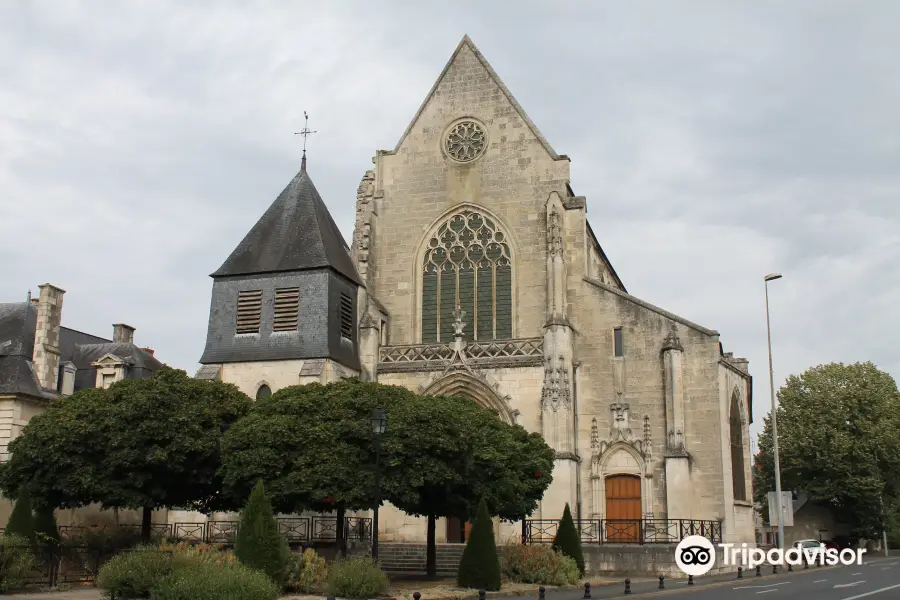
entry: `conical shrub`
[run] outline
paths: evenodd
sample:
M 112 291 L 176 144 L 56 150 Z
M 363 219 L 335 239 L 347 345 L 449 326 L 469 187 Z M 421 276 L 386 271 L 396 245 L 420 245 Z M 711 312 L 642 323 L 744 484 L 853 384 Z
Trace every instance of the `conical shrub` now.
M 570 510 L 569 504 L 567 502 L 565 509 L 552 545 L 553 549 L 575 560 L 581 575 L 583 576 L 585 571 L 585 566 L 580 537 L 579 533 L 574 523 Z
M 49 543 L 51 544 L 59 542 L 59 533 L 57 524 L 54 514 L 54 508 L 40 506 L 35 508 L 34 515 L 34 526 L 38 543 Z
M 259 480 L 256 484 L 240 517 L 239 528 L 235 539 L 234 552 L 239 561 L 249 567 L 263 572 L 280 585 L 283 581 L 289 557 L 289 549 L 285 538 L 280 532 L 269 500 L 265 493 L 263 482 Z
M 32 512 L 32 505 L 27 490 L 23 488 L 19 493 L 8 521 L 4 530 L 4 535 L 12 535 L 19 536 L 26 539 L 30 542 L 34 543 L 36 539 L 34 519 Z
M 501 569 L 494 534 L 492 521 L 483 498 L 479 504 L 476 516 L 460 562 L 457 579 L 457 584 L 461 587 L 499 591 L 501 584 Z

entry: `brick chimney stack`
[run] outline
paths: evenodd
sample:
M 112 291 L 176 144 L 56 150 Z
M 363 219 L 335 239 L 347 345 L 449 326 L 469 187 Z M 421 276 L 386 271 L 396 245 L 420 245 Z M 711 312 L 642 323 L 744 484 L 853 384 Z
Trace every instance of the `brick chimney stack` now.
M 135 328 L 126 324 L 120 323 L 113 325 L 113 341 L 117 343 L 122 343 L 133 344 Z
M 64 290 L 48 283 L 39 286 L 40 294 L 37 303 L 37 317 L 34 346 L 33 362 L 35 371 L 42 388 L 52 390 L 57 390 L 59 371 L 59 358 L 60 354 L 59 343 Z

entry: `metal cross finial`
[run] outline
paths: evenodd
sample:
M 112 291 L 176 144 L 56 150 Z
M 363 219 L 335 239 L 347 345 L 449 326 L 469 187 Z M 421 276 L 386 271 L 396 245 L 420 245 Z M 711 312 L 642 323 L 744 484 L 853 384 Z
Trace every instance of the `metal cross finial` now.
M 306 144 L 308 136 L 318 132 L 308 129 L 308 115 L 306 111 L 304 111 L 304 128 L 300 132 L 296 132 L 295 135 L 299 135 L 303 136 L 303 150 L 304 156 L 306 151 Z

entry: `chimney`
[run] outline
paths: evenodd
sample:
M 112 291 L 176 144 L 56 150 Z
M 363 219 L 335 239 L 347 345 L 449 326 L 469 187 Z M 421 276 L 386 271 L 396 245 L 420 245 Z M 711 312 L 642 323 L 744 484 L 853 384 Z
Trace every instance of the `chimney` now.
M 64 290 L 48 283 L 39 286 L 40 294 L 37 303 L 37 318 L 35 335 L 33 361 L 35 372 L 42 388 L 52 390 L 57 390 L 59 371 L 59 341 Z
M 141 348 L 141 349 L 152 357 L 154 356 L 154 350 L 151 348 L 147 347 L 145 348 Z
M 31 303 L 34 308 L 37 309 L 39 305 L 39 299 L 33 298 L 31 298 Z
M 134 334 L 135 328 L 126 324 L 121 323 L 113 325 L 113 341 L 117 343 L 122 343 L 133 344 Z

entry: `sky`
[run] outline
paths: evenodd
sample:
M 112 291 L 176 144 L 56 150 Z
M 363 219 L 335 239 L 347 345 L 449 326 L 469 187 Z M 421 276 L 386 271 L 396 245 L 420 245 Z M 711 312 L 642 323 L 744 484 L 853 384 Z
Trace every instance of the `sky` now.
M 636 1 L 358 2 L 254 1 L 5 0 L 0 12 L 0 302 L 20 301 L 47 281 L 65 289 L 64 326 L 111 337 L 113 322 L 136 326 L 136 343 L 154 348 L 160 360 L 193 373 L 204 346 L 212 282 L 210 277 L 299 168 L 304 109 L 310 113 L 309 170 L 348 242 L 352 236 L 356 189 L 376 150 L 393 148 L 464 34 L 468 34 L 557 152 L 571 156 L 572 188 L 587 198 L 589 220 L 629 293 L 720 332 L 726 350 L 749 359 L 754 382 L 754 434 L 770 406 L 763 275 L 778 271 L 785 276 L 769 285 L 775 385 L 819 363 L 869 361 L 900 377 L 900 317 L 900 217 L 900 3 L 888 1 Z

